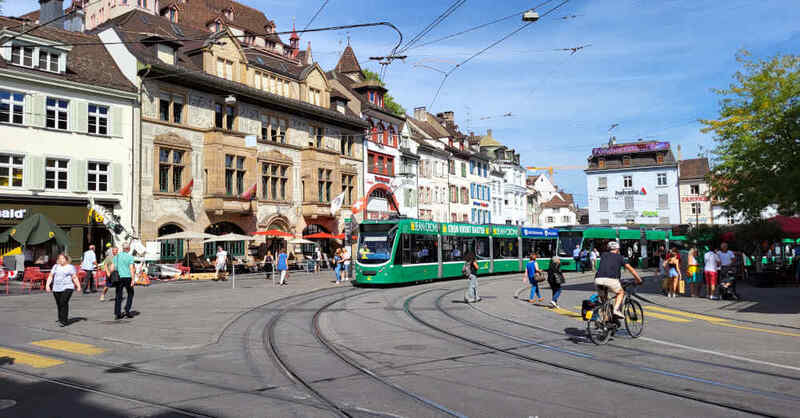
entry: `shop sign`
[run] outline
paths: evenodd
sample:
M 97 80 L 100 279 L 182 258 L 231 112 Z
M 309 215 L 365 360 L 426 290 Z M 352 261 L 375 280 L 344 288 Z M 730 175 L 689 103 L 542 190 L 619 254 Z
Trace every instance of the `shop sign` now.
M 15 209 L 0 209 L 0 219 L 22 219 L 25 217 L 27 210 L 25 209 Z
M 390 184 L 391 183 L 391 179 L 385 177 L 375 176 L 375 180 L 382 183 L 386 184 Z
M 680 202 L 700 202 L 707 201 L 709 200 L 707 196 L 690 196 L 686 197 L 682 197 Z
M 593 156 L 600 156 L 625 154 L 660 151 L 670 150 L 670 142 L 656 142 L 654 143 L 642 143 L 618 145 L 608 146 L 610 147 L 593 148 L 592 153 Z
M 488 203 L 484 202 L 481 202 L 473 201 L 473 205 L 476 206 L 483 207 L 487 207 L 489 206 Z
M 617 197 L 624 196 L 643 195 L 647 195 L 647 193 L 645 187 L 643 187 L 639 190 L 618 190 L 614 192 Z
M 481 234 L 479 235 L 489 234 L 489 228 L 481 226 L 466 224 L 442 224 L 442 233 L 455 234 Z
M 642 211 L 641 217 L 658 217 L 658 212 L 656 211 Z
M 521 235 L 524 237 L 554 238 L 558 237 L 558 230 L 556 229 L 532 228 L 521 228 Z

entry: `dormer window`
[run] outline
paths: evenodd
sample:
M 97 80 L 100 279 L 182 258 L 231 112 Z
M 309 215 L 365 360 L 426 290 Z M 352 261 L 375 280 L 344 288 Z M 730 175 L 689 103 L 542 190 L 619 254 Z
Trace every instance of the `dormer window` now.
M 662 153 L 658 153 L 656 157 L 657 159 L 657 163 L 659 164 L 663 164 L 664 162 L 664 154 Z
M 14 64 L 29 67 L 33 67 L 33 60 L 34 48 L 25 46 L 12 46 L 12 55 L 11 62 Z
M 598 169 L 604 169 L 606 165 L 606 162 L 604 158 L 599 158 L 597 162 L 597 165 Z
M 47 70 L 53 72 L 59 72 L 59 64 L 60 54 L 50 52 L 40 51 L 39 56 L 39 68 L 43 70 Z
M 622 159 L 622 166 L 625 167 L 630 167 L 631 165 L 631 157 L 629 156 L 624 156 Z
M 12 64 L 30 68 L 36 68 L 45 71 L 58 73 L 63 72 L 66 55 L 64 52 L 55 52 L 51 50 L 41 48 L 37 46 L 19 45 L 13 45 L 11 49 L 10 61 Z

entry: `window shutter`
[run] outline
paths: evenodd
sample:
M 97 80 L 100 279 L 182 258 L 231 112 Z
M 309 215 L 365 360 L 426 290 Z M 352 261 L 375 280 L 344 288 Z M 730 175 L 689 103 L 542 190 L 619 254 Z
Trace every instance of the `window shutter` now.
M 86 193 L 88 190 L 87 167 L 87 160 L 72 159 L 69 164 L 69 180 L 70 188 L 73 192 L 80 193 Z
M 70 100 L 68 104 L 68 130 L 73 131 L 78 130 L 78 104 L 78 100 Z
M 23 187 L 27 189 L 39 191 L 44 189 L 44 179 L 45 175 L 44 162 L 44 157 L 29 154 L 25 156 L 23 170 Z
M 122 127 L 123 123 L 122 108 L 118 106 L 112 106 L 110 114 L 111 120 L 111 135 L 115 137 L 122 137 Z
M 76 123 L 71 126 L 72 129 L 79 132 L 84 133 L 88 132 L 88 102 L 82 101 L 74 101 L 76 110 L 75 119 Z M 69 111 L 72 112 L 72 110 Z
M 30 123 L 32 126 L 43 127 L 45 126 L 45 122 L 46 106 L 45 107 L 46 100 L 45 96 L 39 95 L 32 95 L 30 100 L 31 106 L 25 109 L 30 115 Z
M 112 163 L 111 168 L 111 191 L 115 194 L 123 194 L 123 169 L 121 163 Z
M 23 125 L 31 125 L 33 120 L 34 114 L 36 112 L 32 112 L 32 108 L 33 104 L 32 95 L 27 93 L 24 97 L 23 108 Z M 7 48 L 0 48 L 1 49 L 9 49 Z

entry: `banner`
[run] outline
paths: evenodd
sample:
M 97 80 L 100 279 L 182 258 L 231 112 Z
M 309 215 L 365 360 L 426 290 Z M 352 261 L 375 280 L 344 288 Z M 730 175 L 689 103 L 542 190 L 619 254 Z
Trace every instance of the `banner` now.
M 332 215 L 335 215 L 341 208 L 342 207 L 345 196 L 345 192 L 342 192 L 342 193 L 332 200 L 330 209 Z

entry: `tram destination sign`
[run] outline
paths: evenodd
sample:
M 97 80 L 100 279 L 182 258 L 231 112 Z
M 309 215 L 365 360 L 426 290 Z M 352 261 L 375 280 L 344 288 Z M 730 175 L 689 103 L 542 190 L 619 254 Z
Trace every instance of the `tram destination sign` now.
M 558 230 L 556 229 L 532 228 L 521 228 L 521 237 L 544 238 L 558 238 Z
M 644 143 L 625 144 L 615 145 L 607 147 L 593 148 L 592 153 L 593 156 L 600 156 L 637 153 L 660 151 L 670 150 L 670 142 L 642 142 Z
M 446 224 L 442 224 L 441 229 L 442 234 L 454 235 L 488 235 L 490 231 L 489 227 L 477 225 L 463 224 L 448 223 Z

